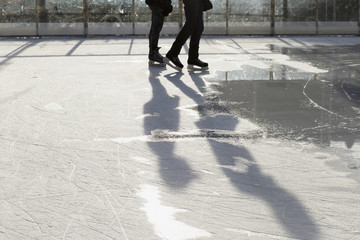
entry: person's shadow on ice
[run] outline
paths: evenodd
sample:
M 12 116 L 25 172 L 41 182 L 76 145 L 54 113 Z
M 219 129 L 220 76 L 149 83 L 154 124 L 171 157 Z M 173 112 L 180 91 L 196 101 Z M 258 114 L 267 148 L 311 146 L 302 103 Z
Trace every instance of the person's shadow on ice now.
M 149 82 L 152 88 L 152 99 L 144 105 L 143 112 L 145 116 L 144 121 L 144 135 L 153 135 L 157 131 L 178 131 L 179 128 L 180 116 L 178 108 L 179 106 L 179 96 L 169 96 L 166 90 L 159 80 L 160 74 L 164 69 L 156 67 L 149 67 Z M 153 141 L 148 141 L 147 143 L 152 152 L 156 154 L 159 162 L 159 171 L 162 179 L 166 184 L 172 188 L 184 188 L 196 177 L 185 160 L 175 154 L 174 150 L 175 148 L 175 142 L 170 139 L 155 140 Z M 177 79 L 180 80 L 181 75 L 177 75 Z
M 235 187 L 241 192 L 255 196 L 265 202 L 269 207 L 277 218 L 279 222 L 290 235 L 298 239 L 318 239 L 319 231 L 310 215 L 307 212 L 305 206 L 291 193 L 287 191 L 277 184 L 272 177 L 264 174 L 261 170 L 249 151 L 246 148 L 209 137 L 208 142 L 216 158 L 221 169 Z M 211 109 L 207 113 L 208 107 L 198 108 L 200 115 L 200 120 L 196 122 L 197 129 L 205 129 L 217 131 L 221 131 L 234 132 L 239 122 L 237 118 L 229 114 L 229 110 L 223 109 L 215 99 L 211 106 L 219 105 L 220 113 L 214 114 Z M 206 85 L 200 74 L 193 72 L 189 73 L 199 92 L 189 87 L 184 83 L 175 79 L 167 78 L 186 95 L 199 105 L 205 102 L 200 93 L 205 93 L 205 89 Z M 238 171 L 239 165 L 246 171 Z

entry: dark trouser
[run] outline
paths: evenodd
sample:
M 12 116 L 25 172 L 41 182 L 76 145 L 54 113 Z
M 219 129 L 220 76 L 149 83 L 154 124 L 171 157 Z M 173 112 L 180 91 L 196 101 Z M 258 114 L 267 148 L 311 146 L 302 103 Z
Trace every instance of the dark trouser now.
M 201 0 L 184 0 L 184 7 L 185 11 L 186 21 L 183 27 L 179 33 L 168 54 L 172 56 L 178 56 L 181 50 L 182 46 L 186 43 L 187 39 L 191 36 L 190 43 L 188 61 L 194 60 L 198 59 L 199 55 L 199 45 L 201 36 L 204 29 L 203 14 L 203 4 Z
M 157 50 L 158 46 L 159 36 L 160 38 L 160 33 L 162 29 L 164 21 L 164 17 L 161 11 L 162 11 L 159 5 L 152 5 L 150 6 L 149 6 L 152 12 L 152 20 L 151 27 L 149 35 L 149 48 L 150 52 L 153 51 Z

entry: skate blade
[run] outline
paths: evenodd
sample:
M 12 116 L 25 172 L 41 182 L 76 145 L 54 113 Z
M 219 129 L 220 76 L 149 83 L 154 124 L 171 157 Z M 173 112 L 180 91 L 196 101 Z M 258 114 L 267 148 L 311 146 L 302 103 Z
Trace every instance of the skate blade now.
M 148 62 L 149 66 L 161 67 L 165 67 L 167 65 L 165 63 L 161 63 L 154 61 L 150 61 Z
M 165 57 L 164 60 L 165 64 L 171 67 L 180 72 L 182 72 L 182 68 L 179 67 L 173 64 L 169 59 Z
M 205 71 L 209 69 L 209 67 L 197 67 L 199 66 L 189 64 L 187 68 L 189 71 Z

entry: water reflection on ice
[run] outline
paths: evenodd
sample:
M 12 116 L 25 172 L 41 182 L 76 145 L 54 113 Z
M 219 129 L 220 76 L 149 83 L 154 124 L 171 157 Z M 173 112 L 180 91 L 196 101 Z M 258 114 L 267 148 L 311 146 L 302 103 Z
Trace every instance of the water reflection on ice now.
M 261 61 L 262 65 L 257 66 L 250 62 L 242 63 L 241 70 L 225 71 L 217 71 L 205 79 L 212 84 L 213 93 L 219 98 L 219 105 L 223 105 L 233 114 L 250 119 L 261 125 L 266 125 L 269 136 L 282 137 L 300 140 L 304 140 L 329 146 L 335 141 L 342 141 L 349 148 L 359 141 L 360 131 L 359 121 L 360 117 L 360 107 L 359 103 L 360 93 L 359 72 L 354 66 L 355 57 L 352 53 L 354 49 L 345 47 L 331 48 L 308 48 L 304 49 L 292 48 L 280 48 L 270 44 L 270 49 L 276 54 L 287 54 L 287 61 L 279 61 L 280 57 Z M 322 55 L 328 51 L 335 54 L 339 61 L 327 60 Z M 307 71 L 303 64 L 308 65 Z M 264 68 L 264 64 L 269 67 Z M 213 101 L 214 97 L 208 101 Z

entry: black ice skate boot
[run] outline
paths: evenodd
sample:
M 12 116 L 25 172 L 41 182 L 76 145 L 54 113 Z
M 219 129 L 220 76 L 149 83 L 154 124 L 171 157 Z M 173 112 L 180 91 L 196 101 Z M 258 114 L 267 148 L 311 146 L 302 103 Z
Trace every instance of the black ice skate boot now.
M 163 57 L 159 52 L 159 47 L 156 48 L 150 51 L 148 56 L 149 62 L 149 66 L 159 66 L 163 67 L 167 64 L 164 63 Z
M 208 65 L 209 64 L 201 61 L 202 60 L 196 59 L 194 60 L 188 60 L 188 70 L 193 71 L 199 70 L 202 71 L 207 70 L 209 69 Z
M 176 57 L 171 55 L 168 53 L 164 59 L 164 62 L 171 67 L 177 70 L 178 71 L 182 71 L 183 65 L 177 56 Z

